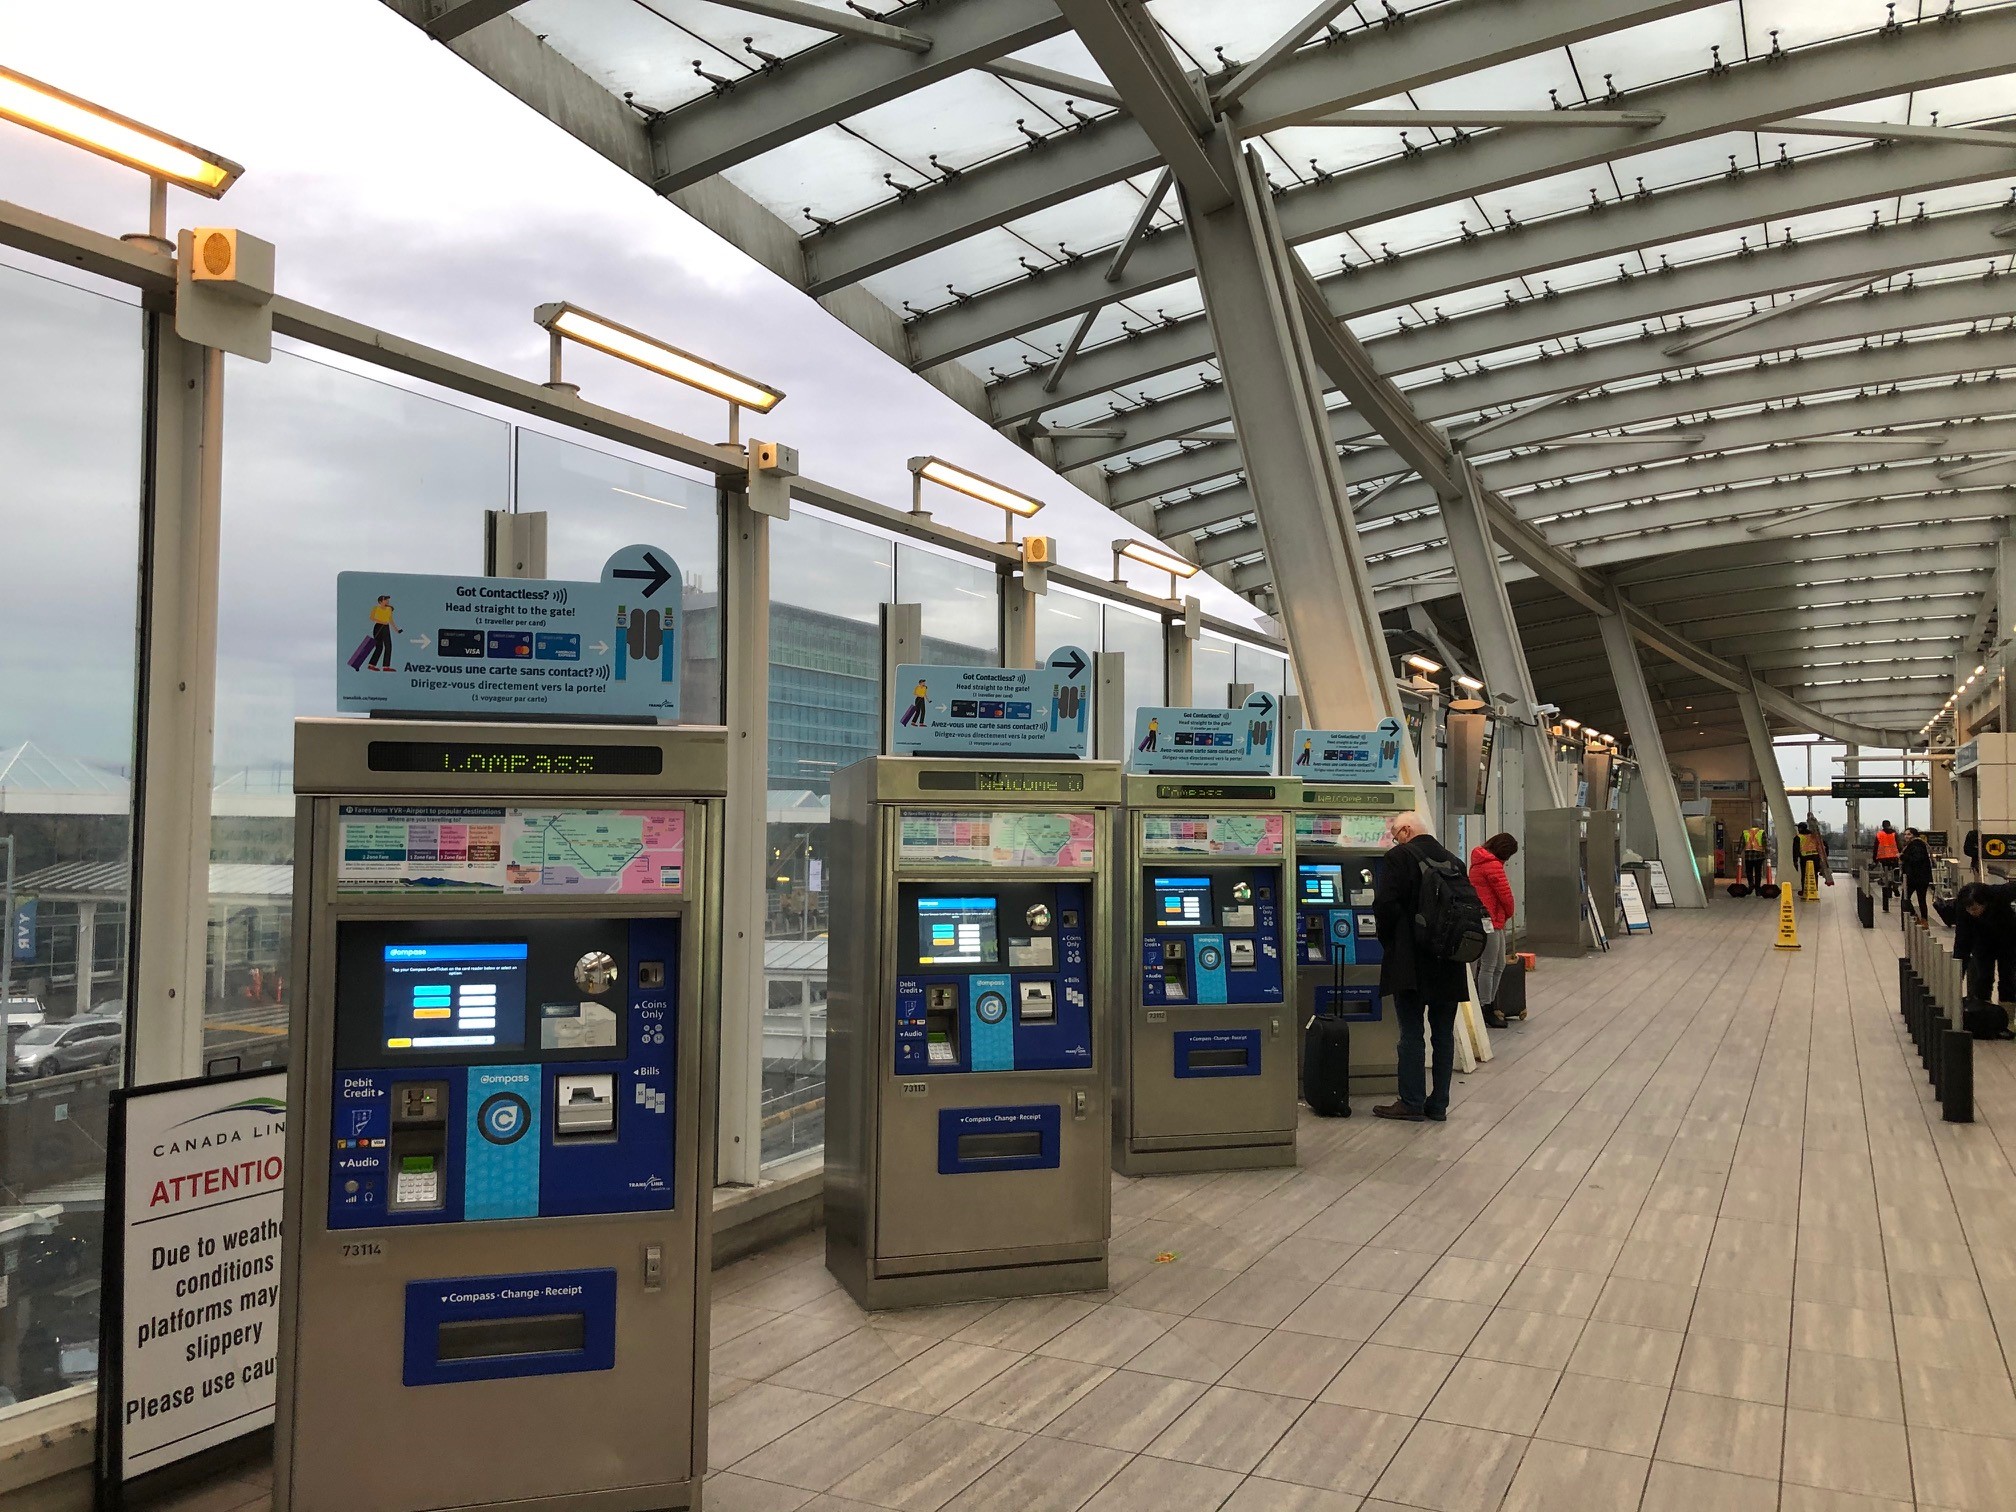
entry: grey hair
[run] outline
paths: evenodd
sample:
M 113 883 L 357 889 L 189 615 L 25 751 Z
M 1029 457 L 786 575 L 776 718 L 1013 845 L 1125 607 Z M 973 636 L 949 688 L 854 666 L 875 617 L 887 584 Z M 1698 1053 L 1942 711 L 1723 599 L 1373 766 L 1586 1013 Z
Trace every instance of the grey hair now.
M 1434 836 L 1433 825 L 1426 815 L 1417 810 L 1410 810 L 1392 816 L 1388 823 L 1390 830 L 1403 824 L 1410 825 L 1418 834 Z

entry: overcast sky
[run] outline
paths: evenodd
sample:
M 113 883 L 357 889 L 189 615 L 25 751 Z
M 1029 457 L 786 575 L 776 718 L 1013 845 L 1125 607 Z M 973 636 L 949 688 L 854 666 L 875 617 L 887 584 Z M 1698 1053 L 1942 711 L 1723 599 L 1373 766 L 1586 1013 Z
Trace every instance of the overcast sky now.
M 170 224 L 234 223 L 277 243 L 283 293 L 522 375 L 543 376 L 545 338 L 529 319 L 536 303 L 566 297 L 787 390 L 786 404 L 749 428 L 800 447 L 806 473 L 891 504 L 908 505 L 907 456 L 934 451 L 1046 499 L 1042 528 L 1058 537 L 1065 563 L 1103 573 L 1125 524 L 676 208 L 514 99 L 374 0 L 215 0 L 197 12 L 152 0 L 74 0 L 35 8 L 13 0 L 0 36 L 0 61 L 238 160 L 248 171 L 221 206 L 175 191 Z M 145 187 L 134 174 L 0 122 L 0 197 L 113 233 L 144 223 Z M 597 356 L 569 356 L 586 397 L 716 440 L 725 437 L 723 406 Z M 949 498 L 933 508 L 948 524 L 992 534 L 995 512 Z M 1195 589 L 1213 611 L 1250 624 L 1255 612 L 1229 591 L 1201 576 Z M 1142 570 L 1140 585 L 1157 589 L 1167 578 Z

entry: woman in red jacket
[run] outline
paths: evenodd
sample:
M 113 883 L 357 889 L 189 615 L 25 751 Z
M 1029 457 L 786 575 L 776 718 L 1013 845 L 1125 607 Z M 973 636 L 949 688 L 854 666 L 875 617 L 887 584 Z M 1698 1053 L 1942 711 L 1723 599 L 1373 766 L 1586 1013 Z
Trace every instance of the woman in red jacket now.
M 1507 958 L 1509 927 L 1516 907 L 1504 864 L 1518 852 L 1518 842 L 1510 834 L 1500 832 L 1474 849 L 1470 858 L 1470 880 L 1493 926 L 1484 950 L 1475 967 L 1477 989 L 1489 1027 L 1504 1028 L 1508 1020 L 1494 1006 Z

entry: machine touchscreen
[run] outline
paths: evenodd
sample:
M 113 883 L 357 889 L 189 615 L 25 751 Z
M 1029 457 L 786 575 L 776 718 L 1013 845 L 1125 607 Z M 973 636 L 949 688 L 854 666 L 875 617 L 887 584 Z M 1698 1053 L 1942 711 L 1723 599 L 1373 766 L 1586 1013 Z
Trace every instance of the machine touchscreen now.
M 382 949 L 384 994 L 384 1049 L 427 1057 L 441 1050 L 517 1049 L 524 1044 L 529 946 L 524 941 L 480 942 L 406 942 L 385 944 Z
M 1310 864 L 1305 863 L 1298 866 L 1299 888 L 1299 903 L 1305 907 L 1340 907 L 1345 901 L 1342 865 Z
M 991 897 L 926 897 L 918 899 L 919 962 L 927 966 L 971 966 L 995 964 L 999 962 L 998 899 Z
M 1187 930 L 1208 929 L 1216 924 L 1210 879 L 1203 877 L 1160 877 L 1153 880 L 1153 923 L 1157 928 Z

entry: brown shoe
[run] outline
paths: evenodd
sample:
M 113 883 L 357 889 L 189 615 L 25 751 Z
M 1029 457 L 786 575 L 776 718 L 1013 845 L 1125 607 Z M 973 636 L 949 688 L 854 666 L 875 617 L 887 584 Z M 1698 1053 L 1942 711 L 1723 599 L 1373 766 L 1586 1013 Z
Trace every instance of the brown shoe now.
M 1372 1111 L 1376 1117 L 1400 1121 L 1425 1121 L 1426 1116 L 1424 1112 L 1410 1107 L 1403 1102 L 1397 1100 L 1388 1104 L 1375 1106 Z

